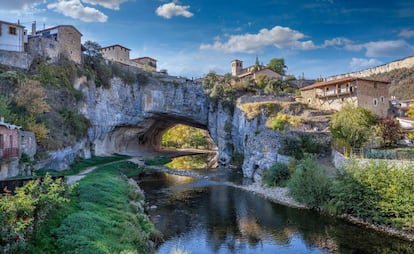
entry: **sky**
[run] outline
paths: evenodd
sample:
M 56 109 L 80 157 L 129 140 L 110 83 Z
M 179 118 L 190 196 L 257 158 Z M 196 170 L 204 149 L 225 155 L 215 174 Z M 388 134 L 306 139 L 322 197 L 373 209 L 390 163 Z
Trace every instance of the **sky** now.
M 99 43 L 102 47 L 118 44 L 131 49 L 130 58 L 148 56 L 158 60 L 158 69 L 166 69 L 169 74 L 190 78 L 202 77 L 212 71 L 221 74 L 231 73 L 230 63 L 235 59 L 242 60 L 245 67 L 253 65 L 257 56 L 261 63 L 266 64 L 273 58 L 283 58 L 287 67 L 286 73 L 298 78 L 313 79 L 365 69 L 414 55 L 414 0 L 307 0 L 262 0 L 258 1 L 234 0 L 65 0 L 1 0 L 0 19 L 9 22 L 19 22 L 30 31 L 32 22 L 36 21 L 38 30 L 59 25 L 73 25 L 83 34 L 82 42 L 89 40 Z

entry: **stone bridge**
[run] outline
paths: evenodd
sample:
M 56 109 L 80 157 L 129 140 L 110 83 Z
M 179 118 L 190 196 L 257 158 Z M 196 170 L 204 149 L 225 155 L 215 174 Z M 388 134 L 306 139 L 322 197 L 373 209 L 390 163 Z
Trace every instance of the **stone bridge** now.
M 114 78 L 110 88 L 97 88 L 93 82 L 80 81 L 77 86 L 86 96 L 86 101 L 81 107 L 81 111 L 91 122 L 93 126 L 89 132 L 89 139 L 95 154 L 99 155 L 103 154 L 120 153 L 132 155 L 137 155 L 147 151 L 159 150 L 164 132 L 177 124 L 183 124 L 207 130 L 214 136 L 209 125 L 209 107 L 207 98 L 203 91 L 201 84 L 187 80 L 167 76 L 163 77 L 152 78 L 145 84 L 136 84 L 132 85 L 124 84 L 119 78 Z

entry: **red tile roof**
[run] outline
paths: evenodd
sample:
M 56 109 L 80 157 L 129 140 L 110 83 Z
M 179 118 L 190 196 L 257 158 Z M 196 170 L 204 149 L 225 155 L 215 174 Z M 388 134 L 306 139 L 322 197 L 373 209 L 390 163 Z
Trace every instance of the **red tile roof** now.
M 309 90 L 317 88 L 324 87 L 337 84 L 341 84 L 355 81 L 362 80 L 360 81 L 378 82 L 382 83 L 389 84 L 390 82 L 382 80 L 377 80 L 366 78 L 351 77 L 347 77 L 345 78 L 338 79 L 322 82 L 318 82 L 306 87 L 299 89 L 302 91 Z

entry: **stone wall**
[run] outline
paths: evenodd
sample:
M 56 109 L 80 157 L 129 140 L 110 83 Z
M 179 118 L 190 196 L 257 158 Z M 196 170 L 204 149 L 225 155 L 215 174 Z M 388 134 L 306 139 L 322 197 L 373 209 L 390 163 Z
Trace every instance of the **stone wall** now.
M 58 41 L 48 38 L 38 37 L 34 37 L 29 39 L 28 49 L 28 53 L 34 57 L 41 57 L 47 60 L 48 63 L 54 63 L 58 61 L 60 59 L 62 51 L 62 47 L 60 43 Z
M 391 71 L 397 69 L 414 67 L 414 56 L 411 56 L 406 58 L 388 63 L 386 64 L 371 68 L 365 70 L 342 74 L 337 75 L 326 78 L 326 81 L 348 77 L 352 76 L 353 77 L 368 77 L 373 75 Z
M 362 165 L 371 163 L 373 161 L 378 164 L 381 163 L 386 163 L 390 165 L 393 165 L 397 167 L 411 166 L 412 168 L 414 165 L 414 161 L 404 160 L 397 160 L 377 159 L 370 159 L 348 158 L 341 154 L 340 152 L 333 150 L 332 153 L 332 161 L 334 165 L 337 169 L 342 169 L 353 160 L 354 160 Z
M 23 69 L 28 70 L 32 62 L 32 56 L 25 52 L 17 52 L 0 50 L 0 64 L 9 66 Z

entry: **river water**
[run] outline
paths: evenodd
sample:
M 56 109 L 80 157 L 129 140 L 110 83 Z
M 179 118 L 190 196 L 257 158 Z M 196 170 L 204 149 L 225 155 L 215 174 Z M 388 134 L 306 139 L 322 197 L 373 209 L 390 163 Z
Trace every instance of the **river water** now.
M 139 176 L 137 180 L 146 194 L 146 200 L 151 208 L 148 212 L 156 227 L 163 235 L 165 241 L 157 248 L 156 253 L 170 253 L 173 248 L 180 248 L 194 254 L 215 253 L 382 253 L 414 253 L 414 244 L 399 239 L 386 236 L 351 224 L 345 221 L 316 213 L 308 210 L 290 208 L 282 205 L 276 204 L 253 194 L 225 184 L 229 181 L 242 184 L 241 178 L 228 173 L 224 171 L 208 172 L 204 178 L 200 179 L 189 177 L 172 175 L 167 173 L 151 173 Z

